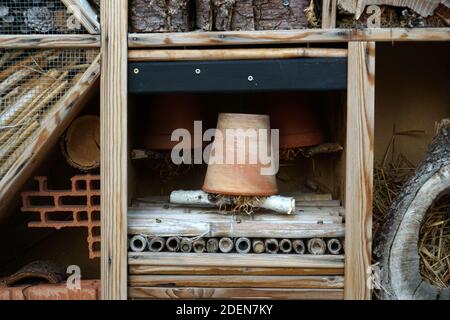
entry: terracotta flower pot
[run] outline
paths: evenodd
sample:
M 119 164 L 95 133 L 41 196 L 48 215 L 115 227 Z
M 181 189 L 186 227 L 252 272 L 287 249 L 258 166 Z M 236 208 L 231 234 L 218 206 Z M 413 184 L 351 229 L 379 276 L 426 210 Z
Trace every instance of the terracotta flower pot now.
M 261 169 L 270 166 L 262 164 L 258 155 L 259 143 L 268 143 L 264 146 L 268 149 L 268 154 L 271 155 L 270 124 L 270 118 L 266 115 L 236 114 L 224 113 L 219 114 L 217 128 L 223 134 L 220 136 L 216 135 L 212 148 L 212 156 L 216 155 L 216 152 L 222 152 L 223 156 L 221 164 L 209 163 L 203 187 L 204 192 L 227 195 L 259 196 L 269 196 L 277 193 L 276 179 L 275 174 L 271 175 L 263 175 Z M 247 135 L 245 148 L 238 147 L 239 140 L 244 135 L 226 135 L 226 129 L 256 129 L 255 133 L 259 129 L 267 129 L 267 139 L 259 140 L 258 135 Z M 245 151 L 245 159 L 238 162 L 238 153 L 244 149 Z M 230 161 L 230 154 L 234 154 L 234 159 Z M 272 156 L 271 161 L 274 161 Z
M 324 142 L 324 133 L 320 125 L 316 108 L 311 98 L 304 94 L 292 93 L 284 93 L 280 94 L 271 94 L 264 99 L 269 105 L 268 112 L 271 118 L 272 128 L 280 130 L 280 149 L 303 147 L 316 145 Z
M 191 148 L 193 148 L 194 134 L 194 121 L 200 121 L 204 119 L 204 114 L 203 109 L 199 100 L 195 95 L 187 94 L 167 94 L 155 96 L 151 104 L 148 109 L 146 127 L 144 135 L 144 147 L 153 150 L 170 150 L 180 142 L 171 140 L 172 132 L 177 129 L 181 128 L 186 129 L 191 133 L 191 137 L 192 143 Z

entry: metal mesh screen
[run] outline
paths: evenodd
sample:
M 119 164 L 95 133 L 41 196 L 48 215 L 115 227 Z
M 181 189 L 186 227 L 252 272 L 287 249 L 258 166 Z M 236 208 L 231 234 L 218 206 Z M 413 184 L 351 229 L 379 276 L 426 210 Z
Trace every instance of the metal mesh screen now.
M 74 34 L 87 33 L 86 31 L 68 8 L 59 0 L 0 0 L 0 34 Z
M 40 127 L 43 117 L 50 112 L 58 102 L 62 100 L 69 89 L 86 70 L 99 52 L 95 49 L 55 49 L 51 50 L 0 50 L 0 180 L 20 155 L 30 138 Z

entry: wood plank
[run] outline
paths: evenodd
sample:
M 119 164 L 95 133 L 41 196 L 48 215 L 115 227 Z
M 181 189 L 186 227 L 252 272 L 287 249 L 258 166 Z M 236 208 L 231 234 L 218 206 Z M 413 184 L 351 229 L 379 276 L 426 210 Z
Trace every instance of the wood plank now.
M 85 100 L 92 92 L 100 73 L 100 56 L 99 54 L 92 64 L 57 104 L 54 105 L 52 111 L 43 119 L 40 127 L 34 136 L 18 158 L 0 181 L 0 213 L 6 212 L 7 207 L 13 198 L 33 172 L 42 162 L 51 148 L 58 140 L 60 136 L 75 117 L 80 111 L 85 104 Z
M 165 288 L 143 287 L 130 287 L 128 291 L 130 298 L 139 299 L 237 299 L 241 300 L 250 299 L 291 299 L 295 300 L 302 299 L 307 299 L 312 300 L 323 299 L 334 300 L 343 299 L 343 289 L 285 289 L 263 288 Z
M 336 27 L 336 0 L 322 0 L 322 29 L 331 29 Z
M 374 118 L 375 96 L 374 92 L 375 86 L 375 43 L 358 42 L 349 42 L 348 100 L 347 121 L 346 180 L 346 195 L 345 199 L 346 217 L 345 266 L 345 299 L 370 299 L 371 293 L 367 286 L 367 271 L 371 264 L 372 228 L 373 165 L 374 157 Z
M 344 255 L 302 255 L 262 254 L 247 254 L 227 253 L 229 254 L 213 253 L 175 253 L 165 252 L 153 253 L 145 252 L 143 253 L 128 253 L 128 265 L 140 265 L 159 266 L 163 265 L 172 266 L 199 266 L 222 267 L 254 267 L 258 268 L 263 267 L 302 268 L 344 268 Z
M 128 279 L 128 285 L 131 287 L 224 287 L 232 287 L 237 288 L 241 287 L 256 288 L 286 288 L 309 289 L 343 289 L 344 278 L 340 276 L 260 276 L 238 275 L 215 276 L 207 275 L 176 275 L 131 275 Z
M 100 113 L 101 121 L 101 208 L 102 215 L 101 222 L 101 241 L 102 245 L 101 260 L 102 299 L 114 300 L 127 298 L 127 164 L 127 65 L 128 0 L 116 0 L 116 1 L 101 1 L 102 45 L 102 65 Z
M 94 35 L 72 35 L 68 34 L 66 35 L 0 35 L 0 48 L 13 49 L 26 48 L 24 49 L 35 48 L 100 48 L 100 36 Z
M 70 13 L 72 13 L 85 29 L 91 34 L 99 34 L 100 30 L 100 24 L 97 15 L 90 5 L 87 2 L 87 6 L 79 0 L 60 0 L 65 4 L 68 9 Z
M 172 266 L 160 265 L 156 266 L 138 265 L 130 265 L 128 271 L 130 275 L 343 275 L 344 271 L 343 268 L 276 268 L 268 267 L 264 268 L 252 267 L 226 267 L 214 266 L 210 267 L 198 266 Z
M 415 28 L 411 29 L 403 28 L 380 28 L 376 29 L 316 29 L 261 31 L 237 31 L 215 32 L 160 33 L 142 34 L 133 33 L 129 35 L 129 48 L 162 47 L 205 46 L 244 45 L 279 44 L 339 42 L 360 41 L 378 41 L 383 42 L 406 41 L 450 41 L 450 28 Z
M 343 58 L 347 57 L 347 49 L 341 49 L 306 48 L 271 48 L 259 49 L 254 48 L 250 49 L 215 49 L 193 50 L 160 49 L 158 50 L 130 50 L 128 57 L 129 61 L 136 61 L 140 62 L 151 61 L 194 61 L 217 60 L 234 60 L 257 59 L 272 59 L 305 58 L 317 58 L 324 57 Z

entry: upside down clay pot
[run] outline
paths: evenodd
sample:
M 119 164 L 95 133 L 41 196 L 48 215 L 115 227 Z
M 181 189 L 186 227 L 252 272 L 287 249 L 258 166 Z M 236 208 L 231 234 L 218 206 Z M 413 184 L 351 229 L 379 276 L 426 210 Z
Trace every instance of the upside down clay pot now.
M 270 167 L 274 160 L 272 149 L 272 143 L 270 139 L 270 116 L 263 115 L 221 113 L 218 118 L 216 135 L 212 145 L 211 158 L 208 166 L 203 188 L 205 192 L 217 194 L 230 195 L 257 196 L 267 196 L 277 194 L 276 173 L 262 174 L 264 168 Z M 258 154 L 261 147 L 263 151 L 270 161 L 270 163 L 262 161 Z M 258 133 L 260 129 L 266 129 L 267 135 L 263 134 L 262 138 L 259 134 L 253 135 L 247 133 L 252 132 Z M 240 134 L 235 130 L 231 132 L 234 129 L 241 129 Z M 218 136 L 217 131 L 221 132 Z

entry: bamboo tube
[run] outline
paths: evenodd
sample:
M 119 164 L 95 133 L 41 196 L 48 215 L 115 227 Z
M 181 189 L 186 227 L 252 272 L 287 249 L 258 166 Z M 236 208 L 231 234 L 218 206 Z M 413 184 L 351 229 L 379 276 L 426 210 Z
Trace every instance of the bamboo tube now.
M 164 248 L 165 242 L 163 238 L 159 237 L 153 237 L 152 239 L 151 237 L 148 243 L 149 250 L 152 252 L 159 252 L 163 250 Z
M 234 244 L 232 239 L 227 237 L 223 237 L 225 238 L 221 238 L 219 242 L 219 247 L 220 251 L 224 253 L 228 253 L 232 251 L 234 247 Z
M 279 249 L 279 244 L 277 239 L 266 239 L 265 242 L 265 251 L 268 253 L 274 254 L 278 253 Z
M 304 240 L 298 239 L 292 242 L 293 249 L 297 254 L 301 254 L 301 255 L 305 254 L 306 250 L 305 245 L 303 241 Z
M 217 253 L 219 249 L 219 242 L 217 238 L 209 238 L 206 244 L 206 249 L 208 253 Z
M 306 48 L 267 48 L 261 49 L 253 48 L 251 49 L 217 49 L 195 50 L 171 50 L 167 49 L 149 50 L 130 50 L 128 57 L 129 61 L 136 61 L 140 62 L 149 61 L 179 61 L 230 60 L 277 59 L 300 58 L 298 57 L 315 58 L 325 57 L 334 58 L 343 58 L 347 57 L 348 51 L 344 49 Z
M 186 253 L 191 252 L 192 248 L 192 241 L 188 238 L 182 238 L 180 244 L 180 251 Z
M 309 240 L 308 239 L 307 245 L 308 251 L 310 254 L 317 255 L 321 255 L 325 254 L 326 250 L 326 244 L 324 240 L 319 238 L 313 238 Z
M 340 254 L 340 252 L 342 249 L 342 245 L 339 239 L 334 238 L 329 240 L 328 239 L 327 246 L 328 250 L 330 253 L 331 254 L 336 255 Z
M 280 250 L 281 252 L 286 253 L 290 253 L 292 250 L 292 241 L 288 239 L 282 239 L 279 244 Z
M 180 247 L 180 238 L 178 237 L 169 237 L 166 241 L 166 249 L 167 247 L 168 251 L 175 252 L 179 251 Z
M 258 254 L 266 252 L 265 251 L 265 247 L 264 242 L 260 239 L 254 239 L 252 243 L 253 252 Z
M 242 237 L 237 239 L 235 244 L 236 250 L 239 253 L 243 254 L 248 253 L 251 251 L 252 247 L 251 240 L 245 237 Z
M 141 235 L 134 235 L 130 240 L 130 247 L 131 251 L 136 252 L 143 252 L 147 246 L 148 245 L 146 237 L 145 237 Z
M 204 239 L 198 239 L 193 241 L 193 248 L 194 252 L 198 253 L 202 253 L 204 252 L 206 248 L 206 244 Z

